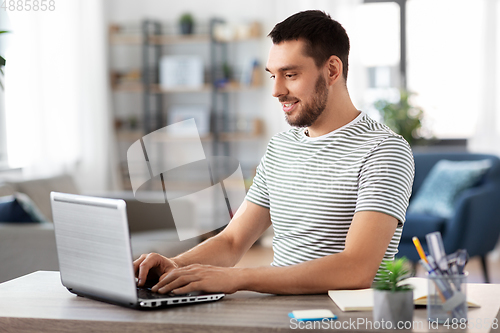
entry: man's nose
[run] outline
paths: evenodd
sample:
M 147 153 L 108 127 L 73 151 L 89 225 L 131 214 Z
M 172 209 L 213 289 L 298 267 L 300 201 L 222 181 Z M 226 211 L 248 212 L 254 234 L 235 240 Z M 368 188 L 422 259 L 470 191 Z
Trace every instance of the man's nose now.
M 272 96 L 278 98 L 281 96 L 287 95 L 288 93 L 288 91 L 285 84 L 281 78 L 277 77 L 276 77 L 274 81 L 273 89 L 272 92 Z

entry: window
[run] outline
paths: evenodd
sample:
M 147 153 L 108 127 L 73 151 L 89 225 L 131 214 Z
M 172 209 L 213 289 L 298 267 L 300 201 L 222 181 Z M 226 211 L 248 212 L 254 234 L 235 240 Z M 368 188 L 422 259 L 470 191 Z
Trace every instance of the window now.
M 367 86 L 365 102 L 369 105 L 379 98 L 397 99 L 397 88 L 404 85 L 401 78 L 399 45 L 402 40 L 406 40 L 406 88 L 415 94 L 413 102 L 425 111 L 424 128 L 438 139 L 470 138 L 475 134 L 479 116 L 488 96 L 485 92 L 488 87 L 487 73 L 489 68 L 494 69 L 496 59 L 489 59 L 487 54 L 493 54 L 491 38 L 485 37 L 493 29 L 485 27 L 486 14 L 485 1 L 469 0 L 364 0 L 365 4 L 360 8 L 359 20 L 365 49 L 363 53 L 363 63 L 367 68 Z M 406 31 L 405 35 L 400 34 L 401 4 L 405 4 Z M 494 33 L 498 34 L 498 28 L 493 27 Z
M 378 112 L 372 106 L 374 102 L 380 99 L 387 99 L 396 101 L 399 96 L 398 88 L 401 84 L 400 71 L 400 9 L 398 4 L 394 2 L 379 2 L 377 3 L 367 3 L 358 7 L 357 15 L 358 29 L 357 34 L 360 39 L 358 43 L 360 46 L 360 62 L 366 69 L 367 88 L 364 93 L 364 103 L 367 105 L 362 107 L 374 118 L 380 120 Z
M 483 75 L 483 63 L 485 52 L 483 25 L 484 13 L 483 2 L 474 0 L 409 0 L 407 7 L 408 23 L 407 27 L 408 55 L 407 61 L 408 67 L 408 89 L 417 93 L 416 102 L 423 108 L 426 113 L 427 120 L 435 136 L 439 138 L 469 138 L 475 133 L 478 113 L 481 107 Z

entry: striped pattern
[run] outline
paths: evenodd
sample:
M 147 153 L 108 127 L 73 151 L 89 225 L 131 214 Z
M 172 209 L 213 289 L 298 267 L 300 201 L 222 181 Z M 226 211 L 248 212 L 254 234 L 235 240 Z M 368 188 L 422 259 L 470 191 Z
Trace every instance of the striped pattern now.
M 387 127 L 374 121 L 362 112 L 357 118 L 347 125 L 321 137 L 310 138 L 305 135 L 303 129 L 296 128 L 276 135 L 271 140 L 258 168 L 252 185 L 247 195 L 246 200 L 270 209 L 270 214 L 275 235 L 273 241 L 274 258 L 272 266 L 285 266 L 299 263 L 343 251 L 346 237 L 354 214 L 359 211 L 377 211 L 393 216 L 399 220 L 397 229 L 385 254 L 384 260 L 393 260 L 398 247 L 413 182 L 414 168 L 412 152 L 406 141 Z

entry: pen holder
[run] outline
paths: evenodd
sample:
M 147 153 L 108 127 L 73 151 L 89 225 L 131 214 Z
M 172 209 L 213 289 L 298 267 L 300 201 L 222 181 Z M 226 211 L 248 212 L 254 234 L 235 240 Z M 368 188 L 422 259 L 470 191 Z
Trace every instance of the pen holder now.
M 446 275 L 446 274 L 434 276 L 428 274 L 428 289 L 427 308 L 428 320 L 433 322 L 444 323 L 448 320 L 451 325 L 451 319 L 455 318 L 459 320 L 467 320 L 467 301 L 466 297 L 467 279 L 468 275 L 466 271 L 464 274 L 456 275 Z

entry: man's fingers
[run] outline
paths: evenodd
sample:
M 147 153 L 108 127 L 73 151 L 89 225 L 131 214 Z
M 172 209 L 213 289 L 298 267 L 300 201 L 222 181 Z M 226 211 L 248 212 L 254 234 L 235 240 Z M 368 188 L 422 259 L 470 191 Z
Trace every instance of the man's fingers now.
M 190 283 L 182 287 L 174 289 L 171 291 L 175 294 L 184 294 L 195 291 L 203 290 L 202 286 L 201 288 L 201 283 L 197 281 Z
M 172 266 L 165 270 L 158 283 L 152 287 L 151 291 L 162 293 L 172 292 L 176 294 L 180 294 L 198 290 L 209 291 L 218 291 L 222 292 L 233 293 L 238 290 L 231 276 L 231 272 L 238 272 L 232 268 L 228 268 L 209 266 L 196 264 L 174 269 Z
M 167 284 L 163 283 L 163 287 L 159 288 L 158 291 L 160 293 L 166 293 L 175 289 L 176 289 L 187 286 L 199 280 L 198 276 L 192 275 L 184 275 L 176 277 L 168 283 Z
M 159 292 L 159 289 L 163 288 L 171 283 L 172 283 L 178 279 L 183 278 L 187 276 L 185 268 L 176 268 L 178 269 L 173 269 L 168 272 L 167 272 L 161 276 L 158 283 L 150 289 L 154 292 Z M 193 274 L 188 274 L 191 275 Z M 167 289 L 162 289 L 165 290 Z
M 138 264 L 138 286 L 143 286 L 146 282 L 149 271 L 154 267 L 159 266 L 160 264 L 159 256 L 153 253 L 151 253 L 147 255 L 142 255 L 140 256 L 145 258 Z
M 154 285 L 151 289 L 152 292 L 158 292 L 159 289 L 163 287 L 167 284 L 174 280 L 178 275 L 175 275 L 174 277 L 175 271 L 170 270 L 172 271 L 166 273 L 161 276 L 157 284 Z
M 145 284 L 148 277 L 151 273 L 156 277 L 165 275 L 165 273 L 169 273 L 173 268 L 177 268 L 178 266 L 174 261 L 170 259 L 156 253 L 150 253 L 148 254 L 143 254 L 137 259 L 133 263 L 134 271 L 138 280 L 137 286 L 142 286 Z M 153 276 L 150 276 L 151 279 Z
M 146 256 L 145 254 L 142 254 L 139 258 L 134 261 L 133 262 L 134 273 L 135 273 L 137 277 L 137 275 L 139 267 L 140 264 L 145 260 Z

